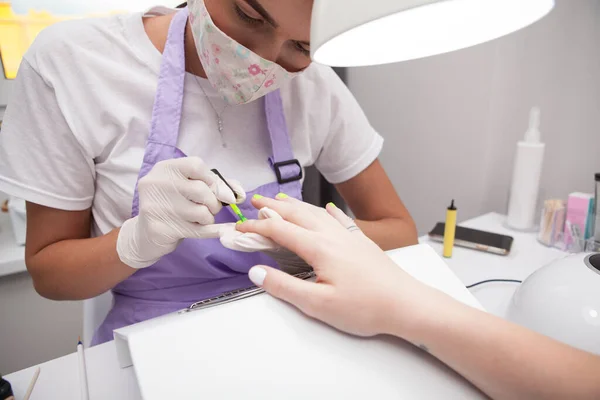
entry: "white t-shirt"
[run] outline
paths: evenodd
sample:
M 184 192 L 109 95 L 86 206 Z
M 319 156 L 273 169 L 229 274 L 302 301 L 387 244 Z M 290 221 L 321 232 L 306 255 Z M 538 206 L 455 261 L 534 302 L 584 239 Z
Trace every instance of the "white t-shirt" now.
M 141 13 L 59 23 L 43 31 L 23 59 L 0 134 L 0 190 L 34 203 L 63 210 L 82 210 L 92 207 L 94 222 L 93 235 L 101 235 L 119 226 L 130 217 L 133 195 L 147 140 L 161 60 L 161 55 L 145 33 Z M 384 141 L 371 126 L 360 107 L 347 88 L 330 68 L 312 64 L 305 72 L 281 88 L 285 114 L 295 158 L 304 166 L 315 165 L 328 181 L 335 183 L 347 181 L 360 173 L 377 158 Z M 262 100 L 227 108 L 222 116 L 224 127 L 222 139 L 217 126 L 217 115 L 207 100 L 202 87 L 219 113 L 227 105 L 206 80 L 187 74 L 178 147 L 189 156 L 198 156 L 225 176 L 239 180 L 247 191 L 274 181 L 276 177 L 267 160 L 272 154 Z M 154 9 L 152 15 L 169 11 L 165 9 Z

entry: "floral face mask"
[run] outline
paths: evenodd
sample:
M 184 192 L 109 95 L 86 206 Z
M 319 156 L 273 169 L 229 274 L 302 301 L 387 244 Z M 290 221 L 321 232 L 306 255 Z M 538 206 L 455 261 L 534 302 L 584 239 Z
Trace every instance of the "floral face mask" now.
M 191 0 L 188 4 L 190 14 L 189 19 L 199 57 L 208 79 L 211 84 L 224 98 L 229 104 L 236 105 L 248 103 L 280 88 L 281 84 L 295 77 L 299 73 L 291 73 L 276 63 L 265 59 L 254 53 L 228 36 L 217 27 L 212 20 L 207 10 L 203 0 Z

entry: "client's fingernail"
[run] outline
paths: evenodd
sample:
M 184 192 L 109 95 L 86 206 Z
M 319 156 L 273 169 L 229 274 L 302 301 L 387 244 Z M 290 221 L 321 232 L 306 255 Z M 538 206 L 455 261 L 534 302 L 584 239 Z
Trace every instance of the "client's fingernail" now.
M 331 202 L 327 204 L 329 205 L 329 206 L 333 208 L 337 208 L 337 206 L 332 202 Z
M 265 277 L 266 279 L 267 272 L 265 269 L 258 267 L 254 267 L 252 268 L 251 268 L 248 275 L 249 275 L 249 279 L 257 286 L 261 287 L 264 283 Z
M 254 194 L 253 197 L 253 199 L 258 200 L 263 198 L 263 196 L 259 194 Z
M 279 192 L 276 196 L 277 199 L 285 199 L 289 197 L 287 194 Z
M 235 223 L 238 225 L 242 224 L 244 222 L 240 220 L 239 220 Z
M 282 218 L 278 213 L 273 210 L 268 208 L 269 207 L 263 207 L 263 208 L 259 210 L 259 216 L 260 214 L 263 218 L 271 218 L 282 219 Z

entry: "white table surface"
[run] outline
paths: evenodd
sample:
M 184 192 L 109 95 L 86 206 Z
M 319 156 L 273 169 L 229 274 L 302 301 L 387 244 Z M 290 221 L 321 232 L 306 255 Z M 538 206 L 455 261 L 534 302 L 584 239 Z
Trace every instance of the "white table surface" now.
M 499 256 L 467 249 L 455 248 L 452 259 L 446 259 L 448 265 L 466 285 L 487 279 L 502 278 L 523 280 L 533 272 L 550 262 L 566 254 L 558 250 L 546 248 L 538 243 L 534 234 L 514 232 L 503 227 L 504 217 L 498 214 L 491 213 L 463 223 L 462 226 L 510 235 L 515 239 L 511 254 L 507 256 Z M 141 398 L 132 367 L 120 370 L 117 358 L 114 341 L 86 350 L 89 385 L 91 400 L 102 399 L 124 400 L 129 399 L 137 400 Z M 41 364 L 41 373 L 30 400 L 74 400 L 80 398 L 79 389 L 77 355 L 73 353 L 64 357 Z M 487 310 L 497 315 L 503 316 L 507 305 L 517 285 L 508 283 L 491 283 L 472 289 L 473 293 Z M 17 400 L 22 399 L 35 370 L 35 366 L 4 377 L 11 383 Z M 441 253 L 442 245 L 423 237 L 420 242 L 429 244 Z
M 85 350 L 90 400 L 141 400 L 141 397 L 133 368 L 121 369 L 118 362 L 114 341 L 99 345 Z M 41 371 L 30 400 L 80 400 L 80 390 L 77 353 L 73 353 L 68 355 L 39 365 Z M 23 399 L 37 366 L 35 366 L 3 377 L 11 383 L 16 400 Z
M 24 259 L 25 251 L 25 246 L 17 245 L 14 236 L 9 214 L 7 213 L 0 213 L 0 277 L 26 271 Z
M 511 252 L 507 257 L 458 247 L 453 248 L 453 256 L 445 261 L 462 282 L 467 285 L 489 279 L 508 279 L 523 280 L 538 269 L 559 258 L 566 256 L 566 253 L 554 248 L 545 247 L 538 242 L 535 233 L 524 233 L 511 230 L 504 226 L 505 216 L 495 213 L 490 213 L 459 224 L 462 226 L 512 236 L 514 240 Z M 470 289 L 473 294 L 487 311 L 500 317 L 504 317 L 511 297 L 519 285 L 514 283 L 488 283 Z M 429 244 L 442 255 L 442 243 L 435 242 L 425 236 L 420 238 L 420 242 Z

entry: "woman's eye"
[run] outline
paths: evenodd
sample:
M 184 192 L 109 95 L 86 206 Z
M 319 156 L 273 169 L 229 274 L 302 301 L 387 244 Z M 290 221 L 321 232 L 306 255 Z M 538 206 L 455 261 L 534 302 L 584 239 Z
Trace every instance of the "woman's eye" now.
M 235 7 L 235 11 L 239 18 L 245 22 L 246 22 L 250 24 L 262 24 L 264 20 L 253 18 L 246 14 L 236 3 Z
M 307 50 L 301 43 L 297 42 L 295 44 L 296 49 L 306 56 L 310 56 L 310 50 Z

